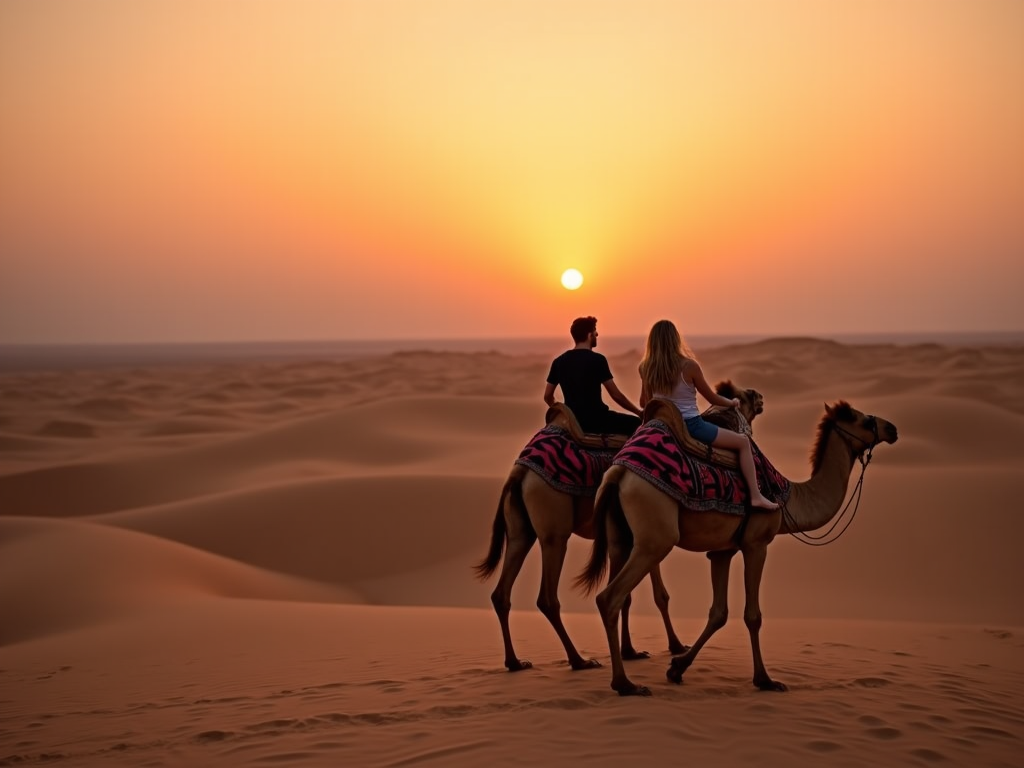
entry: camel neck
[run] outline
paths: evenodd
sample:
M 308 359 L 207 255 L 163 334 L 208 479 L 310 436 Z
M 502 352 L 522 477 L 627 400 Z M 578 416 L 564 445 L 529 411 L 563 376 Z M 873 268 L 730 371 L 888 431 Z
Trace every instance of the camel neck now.
M 792 484 L 787 508 L 792 524 L 783 523 L 784 532 L 812 531 L 827 525 L 843 506 L 855 458 L 845 440 L 833 431 L 829 436 L 821 465 L 809 480 Z

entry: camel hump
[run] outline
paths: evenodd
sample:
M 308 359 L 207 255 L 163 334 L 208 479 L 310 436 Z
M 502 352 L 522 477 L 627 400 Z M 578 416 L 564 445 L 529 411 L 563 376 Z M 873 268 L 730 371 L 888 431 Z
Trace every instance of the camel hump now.
M 619 450 L 629 438 L 625 435 L 585 433 L 580 426 L 577 419 L 568 406 L 561 402 L 557 402 L 548 408 L 545 418 L 546 424 L 560 427 L 568 432 L 573 441 L 586 448 L 606 450 Z
M 667 425 L 683 450 L 703 460 L 732 469 L 738 468 L 738 456 L 734 450 L 715 448 L 708 444 L 697 440 L 691 436 L 687 429 L 677 406 L 669 399 L 655 396 L 645 406 L 643 416 L 644 423 L 655 418 Z M 713 418 L 708 420 L 714 422 L 718 420 Z M 724 426 L 720 421 L 718 426 Z

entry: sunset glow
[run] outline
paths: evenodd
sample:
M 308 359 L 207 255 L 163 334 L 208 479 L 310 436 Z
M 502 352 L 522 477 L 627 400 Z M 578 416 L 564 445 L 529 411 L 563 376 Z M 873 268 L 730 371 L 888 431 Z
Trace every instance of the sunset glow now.
M 583 276 L 577 269 L 568 269 L 561 275 L 561 283 L 563 287 L 569 290 L 575 290 L 581 287 L 583 283 Z
M 209 1 L 11 0 L 0 5 L 0 342 L 556 335 L 574 313 L 596 314 L 609 334 L 643 333 L 653 319 L 672 313 L 690 333 L 1024 328 L 1017 295 L 1024 280 L 1024 45 L 1024 4 L 1009 0 L 829 3 L 779 2 L 477 2 L 473 0 Z M 564 258 L 587 276 L 586 308 L 550 280 Z M 870 303 L 842 299 L 851 292 L 870 292 Z M 729 295 L 733 308 L 722 313 L 718 290 Z M 720 287 L 691 293 L 694 284 Z

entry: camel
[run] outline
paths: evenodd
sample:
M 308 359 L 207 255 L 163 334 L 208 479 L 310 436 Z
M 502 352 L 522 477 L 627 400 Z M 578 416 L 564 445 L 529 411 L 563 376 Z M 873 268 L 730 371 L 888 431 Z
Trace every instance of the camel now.
M 652 695 L 648 688 L 632 683 L 625 673 L 616 632 L 619 615 L 632 589 L 675 548 L 706 553 L 711 562 L 713 599 L 706 626 L 694 645 L 672 660 L 666 676 L 677 684 L 709 638 L 727 622 L 729 565 L 736 552 L 743 552 L 745 592 L 744 621 L 749 633 L 754 666 L 753 683 L 760 690 L 785 691 L 787 686 L 770 678 L 763 663 L 758 636 L 762 621 L 759 592 L 768 546 L 778 534 L 816 531 L 833 519 L 842 506 L 854 463 L 859 460 L 865 467 L 876 444 L 897 442 L 897 428 L 886 420 L 857 411 L 843 400 L 826 406 L 811 454 L 811 477 L 807 481 L 790 483 L 788 498 L 778 511 L 759 511 L 750 515 L 738 538 L 742 517 L 717 511 L 692 511 L 625 466 L 614 465 L 605 473 L 595 499 L 594 523 L 596 534 L 588 563 L 576 580 L 577 586 L 592 594 L 610 563 L 610 581 L 596 600 L 607 634 L 612 663 L 612 688 L 621 695 Z
M 479 579 L 485 580 L 492 576 L 504 554 L 501 573 L 491 598 L 502 632 L 505 654 L 504 665 L 511 672 L 530 668 L 532 663 L 516 655 L 511 638 L 509 623 L 512 587 L 535 540 L 540 542 L 542 561 L 542 576 L 537 605 L 542 614 L 549 620 L 565 650 L 570 667 L 574 670 L 601 667 L 597 659 L 584 659 L 573 644 L 561 620 L 558 587 L 570 536 L 574 534 L 587 539 L 594 539 L 594 499 L 592 495 L 572 495 L 556 489 L 537 473 L 516 463 L 502 489 L 493 523 L 489 551 L 483 560 L 473 567 Z M 737 388 L 730 380 L 717 384 L 717 391 L 725 397 L 736 397 L 742 402 L 738 409 L 709 409 L 704 417 L 735 429 L 740 415 L 748 425 L 763 409 L 763 398 L 757 390 Z M 677 654 L 685 652 L 687 648 L 676 636 L 668 614 L 669 595 L 664 585 L 659 565 L 649 568 L 655 603 L 664 621 L 670 652 Z M 628 593 L 622 603 L 622 628 L 621 657 L 628 660 L 650 657 L 650 653 L 635 650 L 631 641 L 628 618 L 630 599 Z M 549 408 L 547 421 L 553 417 Z

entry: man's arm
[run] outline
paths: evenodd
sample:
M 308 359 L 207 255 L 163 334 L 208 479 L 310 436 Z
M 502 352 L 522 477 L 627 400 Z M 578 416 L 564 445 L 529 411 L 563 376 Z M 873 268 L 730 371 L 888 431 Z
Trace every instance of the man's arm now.
M 545 403 L 550 407 L 556 403 L 554 395 L 556 385 L 549 382 L 546 385 L 543 397 Z
M 650 400 L 650 394 L 648 393 L 646 384 L 640 367 L 638 365 L 638 372 L 641 384 L 640 404 L 640 408 L 644 409 Z
M 613 379 L 609 379 L 602 383 L 609 395 L 617 404 L 638 416 L 642 416 L 642 410 L 631 402 L 618 388 Z

